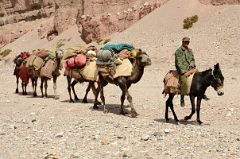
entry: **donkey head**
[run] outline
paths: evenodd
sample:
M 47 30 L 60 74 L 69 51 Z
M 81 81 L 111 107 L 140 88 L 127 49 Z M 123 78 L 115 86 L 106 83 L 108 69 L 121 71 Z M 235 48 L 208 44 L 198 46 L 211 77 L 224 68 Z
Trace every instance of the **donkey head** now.
M 214 65 L 213 75 L 213 79 L 211 83 L 211 86 L 216 90 L 218 95 L 220 96 L 224 94 L 223 88 L 224 84 L 224 78 L 222 74 L 221 70 L 219 66 L 219 63 L 215 64 L 217 65 Z

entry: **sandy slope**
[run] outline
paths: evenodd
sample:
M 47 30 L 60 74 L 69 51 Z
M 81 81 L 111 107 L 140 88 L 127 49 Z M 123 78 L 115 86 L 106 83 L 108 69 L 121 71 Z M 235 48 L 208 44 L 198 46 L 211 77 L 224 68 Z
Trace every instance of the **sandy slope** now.
M 240 15 L 240 6 L 225 6 L 215 7 L 202 5 L 196 0 L 172 0 L 122 33 L 112 35 L 113 42 L 128 42 L 144 49 L 150 54 L 153 62 L 152 66 L 146 68 L 145 73 L 141 81 L 130 89 L 136 109 L 140 115 L 135 119 L 118 115 L 120 100 L 120 90 L 116 86 L 110 85 L 105 88 L 106 101 L 110 110 L 110 114 L 104 114 L 100 111 L 91 111 L 92 103 L 86 104 L 77 103 L 73 104 L 68 103 L 68 97 L 65 78 L 61 76 L 58 81 L 58 88 L 60 95 L 60 100 L 36 98 L 14 94 L 15 86 L 15 80 L 12 74 L 13 68 L 12 63 L 0 69 L 1 76 L 0 103 L 0 158 L 44 158 L 49 153 L 55 154 L 61 158 L 155 158 L 236 158 L 240 158 L 239 97 L 240 78 L 239 61 L 239 53 L 240 25 L 239 21 Z M 215 91 L 211 88 L 206 93 L 212 100 L 202 102 L 201 117 L 204 124 L 199 127 L 195 122 L 196 115 L 191 121 L 186 123 L 182 122 L 178 125 L 164 122 L 165 98 L 161 95 L 163 77 L 168 70 L 174 68 L 173 53 L 179 46 L 182 36 L 188 36 L 192 38 L 191 46 L 194 50 L 198 66 L 200 70 L 208 68 L 219 61 L 225 77 L 225 95 L 221 97 L 217 96 Z M 191 30 L 182 30 L 182 21 L 185 17 L 198 14 L 199 20 Z M 183 108 L 179 107 L 179 97 L 174 100 L 178 117 L 182 120 L 190 111 L 190 102 L 186 100 L 187 106 Z M 17 41 L 13 48 L 24 47 L 31 49 L 38 46 L 30 40 L 26 42 Z M 77 86 L 79 96 L 83 97 L 86 84 Z M 42 41 L 39 46 L 50 46 Z M 49 94 L 54 94 L 50 83 Z M 92 99 L 94 95 L 90 94 L 89 98 Z M 32 90 L 30 85 L 27 90 Z

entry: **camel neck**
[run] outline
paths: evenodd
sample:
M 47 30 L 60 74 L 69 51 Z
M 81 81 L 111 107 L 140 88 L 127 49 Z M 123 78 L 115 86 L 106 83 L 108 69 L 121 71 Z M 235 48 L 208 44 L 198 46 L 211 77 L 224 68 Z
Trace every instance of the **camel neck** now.
M 138 83 L 136 82 L 140 81 L 141 78 L 144 72 L 144 68 L 145 67 L 141 66 L 140 65 L 136 60 L 133 65 L 133 69 L 132 74 L 129 78 L 129 79 L 131 82 L 132 83 Z

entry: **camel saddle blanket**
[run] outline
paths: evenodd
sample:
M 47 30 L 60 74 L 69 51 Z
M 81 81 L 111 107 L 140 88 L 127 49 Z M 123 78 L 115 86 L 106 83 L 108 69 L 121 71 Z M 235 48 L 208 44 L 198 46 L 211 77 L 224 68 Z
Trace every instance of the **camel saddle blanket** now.
M 116 79 L 114 78 L 123 77 L 131 76 L 133 67 L 132 64 L 129 59 L 123 59 L 121 64 L 119 65 L 114 65 L 102 67 L 98 66 L 98 70 L 100 74 L 101 73 L 102 76 L 111 76 L 111 78 Z
M 116 78 L 120 77 L 124 77 L 131 76 L 133 67 L 132 64 L 129 59 L 123 59 L 122 62 L 122 64 L 116 66 L 116 72 L 113 77 Z
M 170 70 L 165 76 L 163 81 L 164 83 L 164 87 L 163 94 L 170 94 L 168 93 L 178 94 L 180 90 L 179 91 L 180 87 L 179 89 L 180 86 L 179 81 L 179 75 L 177 71 L 175 70 Z
M 81 70 L 76 68 L 72 69 L 70 69 L 66 68 L 64 72 L 64 76 L 68 76 L 77 80 L 83 79 L 82 78 L 82 76 L 80 72 Z
M 27 67 L 26 68 L 26 63 L 22 63 L 22 65 L 20 67 L 18 75 L 20 78 L 25 84 L 26 86 L 29 82 L 29 71 Z
M 34 67 L 34 69 L 38 71 L 39 70 L 41 69 L 44 63 L 44 60 L 41 58 L 35 55 L 31 55 L 27 60 L 27 67 Z
M 45 62 L 44 66 L 42 67 L 40 72 L 40 76 L 49 78 L 50 80 L 53 76 L 52 75 L 55 69 L 56 69 L 56 65 L 54 60 L 50 59 L 49 60 Z

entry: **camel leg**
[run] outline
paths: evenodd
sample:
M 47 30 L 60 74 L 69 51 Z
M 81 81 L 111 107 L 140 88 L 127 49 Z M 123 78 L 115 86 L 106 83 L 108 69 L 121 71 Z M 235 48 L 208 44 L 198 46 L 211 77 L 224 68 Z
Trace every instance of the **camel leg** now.
M 200 124 L 202 124 L 202 121 L 200 119 L 200 108 L 202 97 L 198 97 L 197 100 L 197 122 Z
M 101 83 L 100 88 L 100 97 L 103 104 L 104 109 L 103 112 L 106 113 L 109 111 L 106 109 L 105 100 L 103 88 L 103 86 Z
M 56 83 L 57 79 L 57 76 L 53 76 L 53 85 L 54 93 L 54 97 L 55 99 L 59 99 L 59 96 L 57 92 L 57 81 Z
M 138 114 L 135 109 L 133 105 L 132 98 L 132 97 L 128 91 L 127 89 L 125 92 L 125 93 L 127 97 L 127 99 L 130 105 L 131 109 L 131 115 L 132 117 L 136 117 Z
M 19 83 L 19 78 L 20 77 L 16 76 L 16 85 L 17 83 L 16 91 L 14 92 L 19 93 L 18 87 Z
M 98 99 L 97 101 L 100 89 L 100 83 L 99 83 L 97 88 L 96 91 L 94 104 L 93 109 L 99 109 L 97 105 L 98 105 Z
M 24 87 L 25 95 L 27 95 L 27 84 L 24 83 Z
M 42 95 L 43 98 L 44 96 L 43 89 L 43 85 L 44 81 L 43 77 L 41 77 L 41 82 L 40 87 Z
M 48 86 L 46 77 L 45 79 L 44 77 L 44 82 L 45 94 L 46 99 L 48 97 L 47 90 Z
M 67 79 L 68 87 L 67 87 L 70 99 L 70 104 L 71 102 L 74 103 L 74 102 L 73 98 L 72 100 L 71 89 L 71 77 L 67 76 Z
M 93 92 L 94 96 L 98 93 L 97 92 L 94 82 L 91 82 L 91 88 Z M 97 104 L 100 105 L 101 105 L 101 101 L 100 103 L 97 99 Z M 105 86 L 108 84 L 104 85 Z
M 89 92 L 92 87 L 92 86 L 94 83 L 93 82 L 89 82 L 88 85 L 87 89 L 86 90 L 85 95 L 82 101 L 82 103 L 88 103 L 87 98 L 87 96 Z
M 36 97 L 37 95 L 36 91 L 37 87 L 37 82 L 38 78 L 35 78 L 34 81 L 34 91 L 33 96 Z
M 192 117 L 195 112 L 195 97 L 191 95 L 190 94 L 191 107 L 192 109 L 190 115 L 185 117 L 184 120 L 188 120 L 192 118 Z
M 79 82 L 75 80 L 71 83 L 71 87 L 73 91 L 74 95 L 74 98 L 77 102 L 79 99 L 77 96 L 77 95 L 75 91 L 75 87 L 74 86 Z
M 124 104 L 125 98 L 125 94 L 126 93 L 122 92 L 121 99 L 121 107 L 120 114 L 125 115 L 126 113 L 124 110 Z

